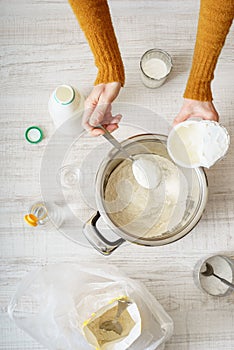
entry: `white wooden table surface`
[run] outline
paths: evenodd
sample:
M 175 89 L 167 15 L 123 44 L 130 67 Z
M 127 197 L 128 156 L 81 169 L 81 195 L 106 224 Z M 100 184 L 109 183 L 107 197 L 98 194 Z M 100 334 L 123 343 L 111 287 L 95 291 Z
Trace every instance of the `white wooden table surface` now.
M 71 10 L 66 0 L 0 0 L 1 25 L 0 30 L 1 60 L 1 175 L 0 270 L 0 349 L 35 350 L 44 348 L 10 322 L 4 310 L 22 277 L 28 272 L 47 263 L 62 262 L 83 262 L 90 261 L 115 264 L 131 277 L 143 282 L 171 316 L 175 324 L 174 335 L 166 346 L 166 350 L 234 350 L 234 295 L 218 299 L 206 295 L 197 289 L 193 280 L 193 269 L 198 260 L 210 254 L 223 252 L 229 255 L 234 254 L 234 160 L 234 148 L 232 143 L 227 157 L 208 171 L 209 189 L 209 201 L 203 219 L 192 232 L 181 240 L 170 245 L 151 249 L 128 245 L 117 251 L 109 258 L 105 258 L 92 249 L 85 249 L 65 238 L 55 230 L 39 233 L 24 224 L 23 217 L 29 207 L 40 195 L 39 175 L 41 158 L 54 129 L 47 110 L 48 97 L 56 86 L 64 82 L 87 90 L 92 86 L 96 72 L 90 50 Z M 170 124 L 181 105 L 183 91 L 190 67 L 196 31 L 199 1 L 169 0 L 151 1 L 111 0 L 110 5 L 126 70 L 126 85 L 117 101 L 146 107 L 165 117 Z M 232 138 L 234 134 L 233 101 L 233 42 L 234 32 L 232 28 L 219 61 L 213 86 L 215 104 L 220 113 L 222 123 L 227 127 Z M 138 69 L 140 56 L 148 49 L 155 47 L 165 49 L 173 56 L 174 70 L 168 82 L 158 90 L 147 89 L 141 84 Z M 30 145 L 24 139 L 24 131 L 30 125 L 40 125 L 46 132 L 46 138 L 38 145 Z

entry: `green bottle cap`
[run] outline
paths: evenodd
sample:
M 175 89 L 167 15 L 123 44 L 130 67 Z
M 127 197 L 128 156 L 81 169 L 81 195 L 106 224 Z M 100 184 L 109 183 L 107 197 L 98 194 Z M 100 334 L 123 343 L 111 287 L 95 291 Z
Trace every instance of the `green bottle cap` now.
M 27 141 L 33 144 L 36 144 L 40 142 L 43 138 L 43 133 L 41 129 L 39 127 L 35 126 L 32 126 L 28 128 L 25 133 L 25 137 Z

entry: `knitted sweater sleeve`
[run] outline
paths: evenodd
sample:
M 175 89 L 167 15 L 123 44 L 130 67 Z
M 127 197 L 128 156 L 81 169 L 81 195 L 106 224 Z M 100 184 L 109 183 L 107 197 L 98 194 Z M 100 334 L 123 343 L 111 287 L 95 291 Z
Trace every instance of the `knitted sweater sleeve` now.
M 214 76 L 214 72 L 219 55 L 223 46 L 234 16 L 234 0 L 201 0 L 200 7 L 200 11 L 197 34 L 192 66 L 184 95 L 185 98 L 188 98 L 203 101 L 212 101 L 211 82 Z
M 81 27 L 84 32 L 94 56 L 96 65 L 98 69 L 98 74 L 94 85 L 100 84 L 98 83 L 120 82 L 123 87 L 125 78 L 124 72 L 124 68 L 121 57 L 117 41 L 113 27 L 107 0 L 68 0 L 78 20 Z

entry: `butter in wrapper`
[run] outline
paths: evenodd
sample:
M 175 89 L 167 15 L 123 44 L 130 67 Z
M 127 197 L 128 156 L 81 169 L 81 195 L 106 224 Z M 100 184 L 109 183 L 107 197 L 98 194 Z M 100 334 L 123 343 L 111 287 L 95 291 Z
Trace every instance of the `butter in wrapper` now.
M 83 330 L 84 335 L 89 344 L 93 346 L 95 349 L 102 350 L 125 350 L 140 336 L 141 332 L 141 317 L 137 305 L 133 302 L 123 311 L 118 319 L 118 321 L 122 327 L 123 331 L 120 335 L 113 331 L 108 331 L 99 327 L 104 322 L 111 320 L 114 320 L 117 313 L 118 307 L 118 301 L 116 300 L 103 307 L 93 314 L 91 318 L 84 323 Z

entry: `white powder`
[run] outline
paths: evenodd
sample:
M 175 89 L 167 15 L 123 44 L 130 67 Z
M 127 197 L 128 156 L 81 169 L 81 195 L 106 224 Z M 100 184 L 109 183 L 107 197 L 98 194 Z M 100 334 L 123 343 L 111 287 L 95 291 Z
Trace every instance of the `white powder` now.
M 152 78 L 156 79 L 160 79 L 166 76 L 168 72 L 168 69 L 165 63 L 161 60 L 157 58 L 153 58 L 151 59 L 150 59 L 144 63 L 143 69 L 146 75 L 147 75 Z
M 215 274 L 225 279 L 230 282 L 234 281 L 233 280 L 233 273 L 230 265 L 226 259 L 224 257 L 220 256 L 214 256 L 208 259 L 202 264 L 200 272 L 200 278 L 201 287 L 207 292 L 212 295 L 216 296 L 225 294 L 229 288 L 229 287 L 222 282 L 217 278 L 213 276 L 205 276 L 201 274 L 201 272 L 205 272 L 206 270 L 206 262 L 208 262 L 213 268 Z
M 155 161 L 154 156 L 149 154 L 139 158 L 133 162 L 132 166 L 132 170 L 135 178 L 138 183 L 142 186 L 149 189 L 152 189 L 158 186 L 161 180 L 161 171 L 158 165 Z
M 150 155 L 150 159 L 154 161 L 161 170 L 161 181 L 158 187 L 150 190 L 139 185 L 134 176 L 132 170 L 132 162 L 128 160 L 124 160 L 119 166 L 117 166 L 110 176 L 106 186 L 105 195 L 105 204 L 106 210 L 109 216 L 115 224 L 117 226 L 138 237 L 152 237 L 159 236 L 169 231 L 172 231 L 176 226 L 182 222 L 186 208 L 186 201 L 188 194 L 188 185 L 185 177 L 179 168 L 167 159 L 156 155 Z M 143 155 L 135 156 L 141 159 Z M 147 159 L 147 154 L 143 156 Z

